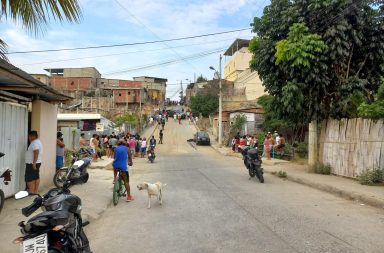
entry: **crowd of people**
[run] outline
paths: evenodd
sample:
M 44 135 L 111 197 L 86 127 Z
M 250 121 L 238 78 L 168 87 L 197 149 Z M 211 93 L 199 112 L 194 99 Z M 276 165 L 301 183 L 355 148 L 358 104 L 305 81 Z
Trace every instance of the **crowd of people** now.
M 274 149 L 277 153 L 281 153 L 285 145 L 285 139 L 282 134 L 278 134 L 276 130 L 273 135 L 270 131 L 265 135 L 263 140 L 259 140 L 256 135 L 249 135 L 249 134 L 241 136 L 240 133 L 233 137 L 231 144 L 233 152 L 241 152 L 241 148 L 248 146 L 251 148 L 259 148 L 260 145 L 263 145 L 263 152 L 262 156 L 267 158 L 269 161 L 271 158 L 271 153 Z

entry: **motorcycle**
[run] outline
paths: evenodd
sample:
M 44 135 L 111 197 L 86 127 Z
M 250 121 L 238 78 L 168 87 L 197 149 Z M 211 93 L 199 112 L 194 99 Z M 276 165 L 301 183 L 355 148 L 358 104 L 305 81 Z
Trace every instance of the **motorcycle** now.
M 37 196 L 29 206 L 22 208 L 22 214 L 27 217 L 40 208 L 44 211 L 29 219 L 26 223 L 23 221 L 18 224 L 21 229 L 22 236 L 15 239 L 13 243 L 20 244 L 22 253 L 33 252 L 62 253 L 67 252 L 91 253 L 89 242 L 83 228 L 90 222 L 83 222 L 81 214 L 81 200 L 78 196 L 71 194 L 69 188 L 73 182 L 67 181 L 62 188 L 54 188 L 50 190 L 42 196 L 38 194 L 33 194 L 26 191 L 21 191 L 15 194 L 15 199 L 19 199 L 34 195 Z
M 91 159 L 89 156 L 93 155 L 92 154 L 89 150 L 85 149 L 81 149 L 78 153 L 74 153 L 72 156 L 72 165 L 69 167 L 64 167 L 56 171 L 53 181 L 55 186 L 59 188 L 62 188 L 64 183 L 65 182 L 69 180 L 75 180 L 79 178 L 83 179 L 81 183 L 85 183 L 87 182 L 89 178 L 89 174 L 87 173 L 87 169 L 91 163 Z M 81 158 L 81 157 L 85 155 L 85 157 Z
M 5 185 L 9 185 L 8 184 L 11 180 L 11 170 L 7 168 L 3 171 L 0 171 L 0 181 L 2 178 L 4 186 Z M 0 214 L 4 205 L 5 200 L 5 196 L 3 191 L 4 190 L 0 189 Z M 4 156 L 5 154 L 0 152 L 0 158 Z
M 152 163 L 154 163 L 155 158 L 156 156 L 154 150 L 155 147 L 154 146 L 150 146 L 150 148 L 147 153 L 148 160 Z
M 256 176 L 259 179 L 260 183 L 264 183 L 264 179 L 263 174 L 264 174 L 263 169 L 261 166 L 262 162 L 261 158 L 258 153 L 258 149 L 256 148 L 251 149 L 248 147 L 243 147 L 241 150 L 242 156 L 243 154 L 243 159 L 245 167 L 248 169 L 249 175 L 252 178 Z

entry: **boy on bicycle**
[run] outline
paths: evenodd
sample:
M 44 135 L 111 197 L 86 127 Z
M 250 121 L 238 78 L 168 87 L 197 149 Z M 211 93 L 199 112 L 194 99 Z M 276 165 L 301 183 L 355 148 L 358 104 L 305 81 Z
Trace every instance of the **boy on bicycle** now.
M 131 166 L 133 165 L 131 155 L 129 154 L 129 150 L 124 139 L 120 139 L 118 143 L 118 146 L 115 148 L 113 165 L 114 171 L 114 183 L 116 182 L 117 178 L 117 172 L 120 171 L 126 190 L 127 194 L 127 202 L 130 202 L 134 200 L 133 196 L 130 193 L 129 176 L 128 169 L 128 165 Z

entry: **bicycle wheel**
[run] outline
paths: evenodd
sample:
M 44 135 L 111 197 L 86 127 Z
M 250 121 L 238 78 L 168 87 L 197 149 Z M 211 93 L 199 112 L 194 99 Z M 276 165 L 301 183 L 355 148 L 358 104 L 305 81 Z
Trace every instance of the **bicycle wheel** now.
M 117 205 L 119 200 L 121 188 L 121 180 L 120 178 L 115 182 L 113 190 L 113 204 L 116 205 Z

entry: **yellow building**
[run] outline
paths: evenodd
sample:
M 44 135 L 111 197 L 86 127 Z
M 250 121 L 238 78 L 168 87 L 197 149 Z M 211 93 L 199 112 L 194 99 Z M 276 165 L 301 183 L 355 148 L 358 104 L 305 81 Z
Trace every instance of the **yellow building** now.
M 248 48 L 250 40 L 240 39 L 236 39 L 224 54 L 228 59 L 225 64 L 224 69 L 224 79 L 234 82 L 234 90 L 244 90 L 245 96 L 245 100 L 255 100 L 266 93 L 257 72 L 250 70 L 250 62 L 253 56 Z

